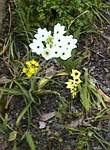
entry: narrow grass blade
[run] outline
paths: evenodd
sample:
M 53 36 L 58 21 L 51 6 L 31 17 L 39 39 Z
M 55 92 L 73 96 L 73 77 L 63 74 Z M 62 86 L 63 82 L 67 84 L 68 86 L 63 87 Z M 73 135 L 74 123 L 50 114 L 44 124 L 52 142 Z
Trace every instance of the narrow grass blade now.
M 27 143 L 28 143 L 31 149 L 32 150 L 36 150 L 35 146 L 31 133 L 27 132 L 25 135 Z
M 13 89 L 5 88 L 0 87 L 0 92 L 4 93 L 5 94 L 18 95 L 22 95 L 24 94 L 20 91 L 22 90 L 17 89 Z
M 31 103 L 29 103 L 21 112 L 18 117 L 16 123 L 17 128 L 18 127 L 20 122 L 24 115 L 28 110 L 30 106 Z

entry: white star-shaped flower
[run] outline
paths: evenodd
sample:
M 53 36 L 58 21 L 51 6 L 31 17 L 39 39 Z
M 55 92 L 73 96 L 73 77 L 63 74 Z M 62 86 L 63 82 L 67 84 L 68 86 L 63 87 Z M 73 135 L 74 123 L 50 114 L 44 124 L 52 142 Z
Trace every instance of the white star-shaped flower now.
M 65 26 L 61 26 L 59 23 L 55 25 L 54 30 L 54 36 L 58 35 L 62 35 L 67 31 L 63 30 L 65 29 Z
M 38 54 L 38 55 L 41 54 L 44 48 L 44 47 L 43 43 L 34 39 L 33 41 L 34 42 L 30 44 L 29 47 L 31 48 L 32 52 L 34 52 Z
M 64 41 L 65 47 L 67 47 L 69 49 L 73 49 L 77 47 L 76 45 L 77 41 L 77 39 L 73 39 L 73 36 L 71 35 L 69 36 L 65 36 L 65 43 Z
M 60 58 L 63 60 L 66 60 L 71 57 L 71 51 L 66 49 L 67 50 L 62 51 L 61 56 L 60 54 Z
M 76 48 L 77 39 L 74 39 L 72 35 L 68 36 L 64 35 L 66 33 L 65 28 L 65 26 L 63 26 L 58 23 L 54 27 L 54 32 L 52 36 L 51 31 L 47 31 L 47 30 L 45 27 L 44 29 L 38 28 L 38 31 L 36 35 L 35 33 L 35 38 L 31 44 L 29 46 L 32 50 L 32 52 L 34 52 L 38 54 L 39 56 L 40 54 L 47 60 L 48 60 L 52 58 L 56 58 L 60 57 L 61 59 L 65 60 L 71 57 L 71 53 L 72 49 Z
M 38 28 L 38 33 L 34 35 L 36 36 L 34 36 L 37 40 L 41 41 L 45 41 L 51 34 L 51 31 L 47 31 L 47 29 L 45 27 L 44 29 Z
M 60 56 L 62 53 L 61 49 L 59 47 L 55 46 L 54 45 L 51 49 L 51 55 L 53 58 L 57 58 L 60 57 Z
M 61 35 L 62 36 L 56 35 L 58 36 L 54 36 L 53 40 L 53 44 L 57 46 L 62 47 L 64 44 L 65 40 L 65 36 Z
M 47 60 L 51 59 L 52 57 L 51 53 L 51 49 L 48 45 L 42 52 L 41 55 Z

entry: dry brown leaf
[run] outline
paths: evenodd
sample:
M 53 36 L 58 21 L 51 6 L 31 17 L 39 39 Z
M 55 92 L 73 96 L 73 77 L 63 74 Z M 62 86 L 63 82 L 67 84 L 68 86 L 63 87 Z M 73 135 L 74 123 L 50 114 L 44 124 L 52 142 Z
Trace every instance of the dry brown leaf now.
M 72 123 L 69 124 L 70 127 L 75 128 L 81 125 L 83 121 L 84 117 L 85 116 L 80 116 L 82 117 L 75 120 L 70 122 Z
M 51 113 L 42 114 L 40 120 L 43 121 L 47 121 L 55 116 L 55 112 L 49 112 Z
M 110 97 L 105 94 L 101 89 L 98 89 L 99 94 L 103 97 L 105 101 L 110 103 Z
M 6 79 L 8 78 L 4 75 L 1 75 L 0 78 L 0 84 L 4 84 L 10 81 L 8 80 L 10 79 Z
M 55 68 L 56 67 L 52 66 L 46 70 L 45 75 L 45 76 L 49 77 L 54 75 L 56 72 Z

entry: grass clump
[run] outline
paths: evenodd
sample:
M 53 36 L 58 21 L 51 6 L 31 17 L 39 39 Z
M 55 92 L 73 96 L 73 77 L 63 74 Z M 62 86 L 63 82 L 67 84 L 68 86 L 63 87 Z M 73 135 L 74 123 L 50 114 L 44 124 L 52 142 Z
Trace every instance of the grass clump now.
M 49 0 L 40 1 L 38 0 L 29 1 L 23 0 L 17 0 L 15 1 L 16 9 L 16 31 L 20 33 L 22 36 L 25 32 L 26 35 L 30 35 L 36 28 L 41 27 L 46 27 L 50 29 L 52 27 L 58 22 L 62 24 L 66 25 L 67 29 L 76 37 L 79 37 L 82 33 L 93 32 L 100 28 L 99 27 L 99 26 L 102 27 L 102 25 L 106 23 L 110 23 L 108 19 L 106 18 L 104 14 L 104 10 L 110 8 L 109 3 L 101 1 L 102 0 L 65 0 L 60 0 L 62 1 L 56 0 L 53 1 Z

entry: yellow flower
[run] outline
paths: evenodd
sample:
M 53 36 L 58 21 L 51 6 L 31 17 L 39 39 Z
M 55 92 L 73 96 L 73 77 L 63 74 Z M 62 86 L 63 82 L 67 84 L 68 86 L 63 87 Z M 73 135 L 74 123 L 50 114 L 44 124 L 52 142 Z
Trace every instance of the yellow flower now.
M 30 61 L 31 64 L 37 67 L 39 67 L 39 63 L 33 59 L 34 60 Z
M 35 74 L 36 70 L 36 68 L 30 68 L 28 72 L 31 74 Z
M 71 75 L 73 78 L 74 79 L 69 79 L 67 83 L 66 81 L 67 86 L 65 86 L 69 89 L 70 89 L 71 94 L 73 98 L 77 95 L 78 87 L 78 86 L 81 82 L 80 77 L 81 73 L 77 70 L 74 70 L 73 68 Z
M 73 90 L 72 92 L 71 90 L 71 94 L 73 98 L 77 95 L 77 92 Z
M 37 63 L 34 59 L 30 61 L 31 63 L 31 64 L 35 65 Z
M 23 73 L 27 73 L 28 70 L 25 66 L 22 71 Z
M 72 76 L 74 78 L 79 78 L 81 74 L 78 70 L 76 70 L 72 69 L 71 77 Z
M 32 75 L 29 71 L 26 75 L 28 75 L 26 76 L 30 78 Z
M 26 67 L 23 68 L 22 72 L 26 74 L 29 78 L 37 72 L 39 67 L 39 63 L 33 59 L 34 60 L 28 61 L 26 61 L 25 65 L 26 63 Z
M 73 81 L 75 80 L 69 79 L 67 83 L 66 81 L 67 87 L 69 89 L 73 89 L 73 87 L 77 87 L 77 84 Z
M 26 61 L 26 65 L 28 68 L 31 67 L 31 62 L 30 61 Z
M 78 86 L 81 82 L 80 78 L 78 77 L 73 79 L 75 84 Z

